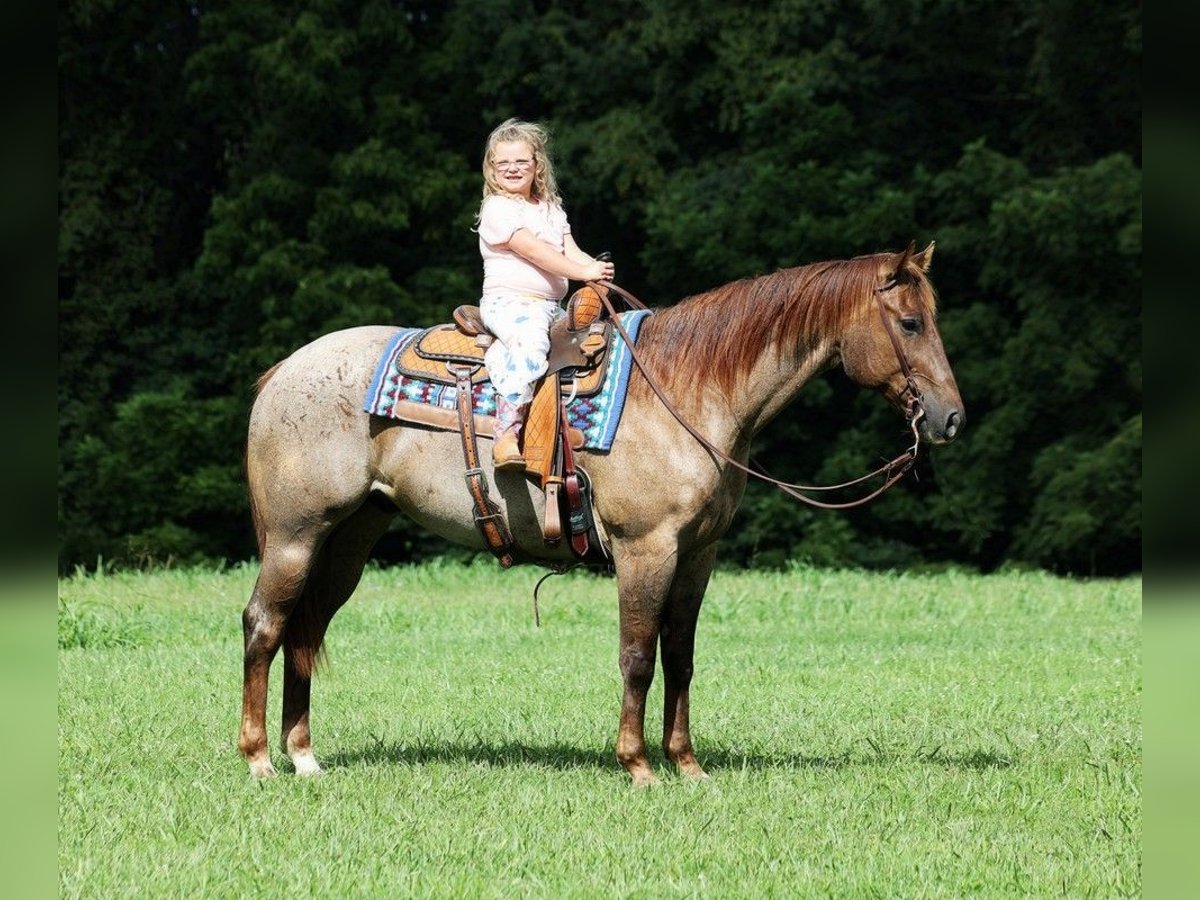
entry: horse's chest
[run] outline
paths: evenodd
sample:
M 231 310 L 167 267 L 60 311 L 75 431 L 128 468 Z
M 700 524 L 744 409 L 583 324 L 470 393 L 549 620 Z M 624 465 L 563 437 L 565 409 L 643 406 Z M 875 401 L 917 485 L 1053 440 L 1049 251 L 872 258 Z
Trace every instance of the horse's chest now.
M 633 535 L 670 529 L 682 534 L 686 533 L 703 542 L 720 537 L 729 527 L 744 489 L 745 477 L 730 478 L 702 466 L 680 467 L 666 460 L 654 465 L 654 460 L 640 459 L 634 465 L 621 466 L 619 460 L 604 460 L 596 474 L 596 511 L 613 534 Z

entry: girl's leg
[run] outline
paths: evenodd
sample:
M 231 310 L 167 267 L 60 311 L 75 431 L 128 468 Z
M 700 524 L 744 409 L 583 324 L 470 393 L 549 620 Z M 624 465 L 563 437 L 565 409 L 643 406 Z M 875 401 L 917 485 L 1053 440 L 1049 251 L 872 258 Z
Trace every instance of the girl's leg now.
M 483 321 L 498 340 L 491 345 L 485 355 L 485 360 L 492 383 L 499 395 L 519 407 L 532 399 L 532 385 L 546 372 L 549 349 L 549 326 L 558 311 L 557 304 L 552 301 L 517 295 L 483 297 L 480 304 Z
M 517 439 L 531 398 L 533 384 L 546 372 L 549 347 L 549 325 L 558 311 L 557 303 L 536 298 L 511 296 L 484 297 L 480 304 L 483 321 L 498 340 L 491 345 L 485 355 L 485 363 L 497 395 L 497 410 L 493 456 L 497 468 L 522 468 L 524 464 Z
M 524 404 L 518 404 L 498 393 L 496 399 L 496 413 L 494 429 L 494 434 L 497 438 L 507 432 L 519 435 L 523 424 L 528 407 Z
M 496 468 L 505 469 L 524 469 L 524 461 L 518 438 L 528 405 L 518 405 L 498 393 L 496 399 L 497 410 L 494 428 L 493 459 Z

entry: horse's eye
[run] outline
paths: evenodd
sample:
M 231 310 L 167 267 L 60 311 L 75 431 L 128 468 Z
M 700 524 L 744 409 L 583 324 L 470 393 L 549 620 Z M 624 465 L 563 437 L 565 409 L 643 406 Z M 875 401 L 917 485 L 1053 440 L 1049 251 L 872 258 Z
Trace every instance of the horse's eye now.
M 920 333 L 922 329 L 922 321 L 920 317 L 913 317 L 903 317 L 900 321 L 901 330 L 907 335 L 916 335 Z

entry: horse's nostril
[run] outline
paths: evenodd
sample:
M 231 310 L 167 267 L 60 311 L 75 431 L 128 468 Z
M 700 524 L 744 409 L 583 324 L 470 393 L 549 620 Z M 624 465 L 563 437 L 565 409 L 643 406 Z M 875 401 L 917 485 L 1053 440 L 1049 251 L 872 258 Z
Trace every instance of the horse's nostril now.
M 953 411 L 948 414 L 945 430 L 946 439 L 951 439 L 955 437 L 960 426 L 961 419 L 960 415 L 957 411 Z

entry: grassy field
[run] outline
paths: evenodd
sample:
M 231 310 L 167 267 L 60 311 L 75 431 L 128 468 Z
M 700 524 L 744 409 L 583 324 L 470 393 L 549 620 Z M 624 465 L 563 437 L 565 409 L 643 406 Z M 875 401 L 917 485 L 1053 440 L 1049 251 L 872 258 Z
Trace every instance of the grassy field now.
M 63 897 L 958 897 L 1137 896 L 1141 889 L 1141 580 L 1077 582 L 1036 574 L 910 576 L 798 570 L 785 573 L 717 573 L 701 616 L 693 691 L 693 735 L 711 780 L 697 785 L 677 778 L 654 756 L 663 784 L 645 791 L 632 790 L 613 753 L 620 693 L 614 581 L 577 573 L 551 580 L 541 590 L 543 628 L 534 628 L 530 598 L 539 570 L 503 572 L 490 563 L 371 571 L 331 628 L 328 668 L 314 684 L 314 744 L 327 774 L 317 779 L 295 778 L 278 749 L 279 662 L 273 675 L 269 731 L 281 778 L 252 783 L 235 748 L 240 706 L 240 616 L 256 570 L 77 577 L 59 581 L 59 857 Z M 656 748 L 661 724 L 661 676 L 651 700 L 647 734 Z

